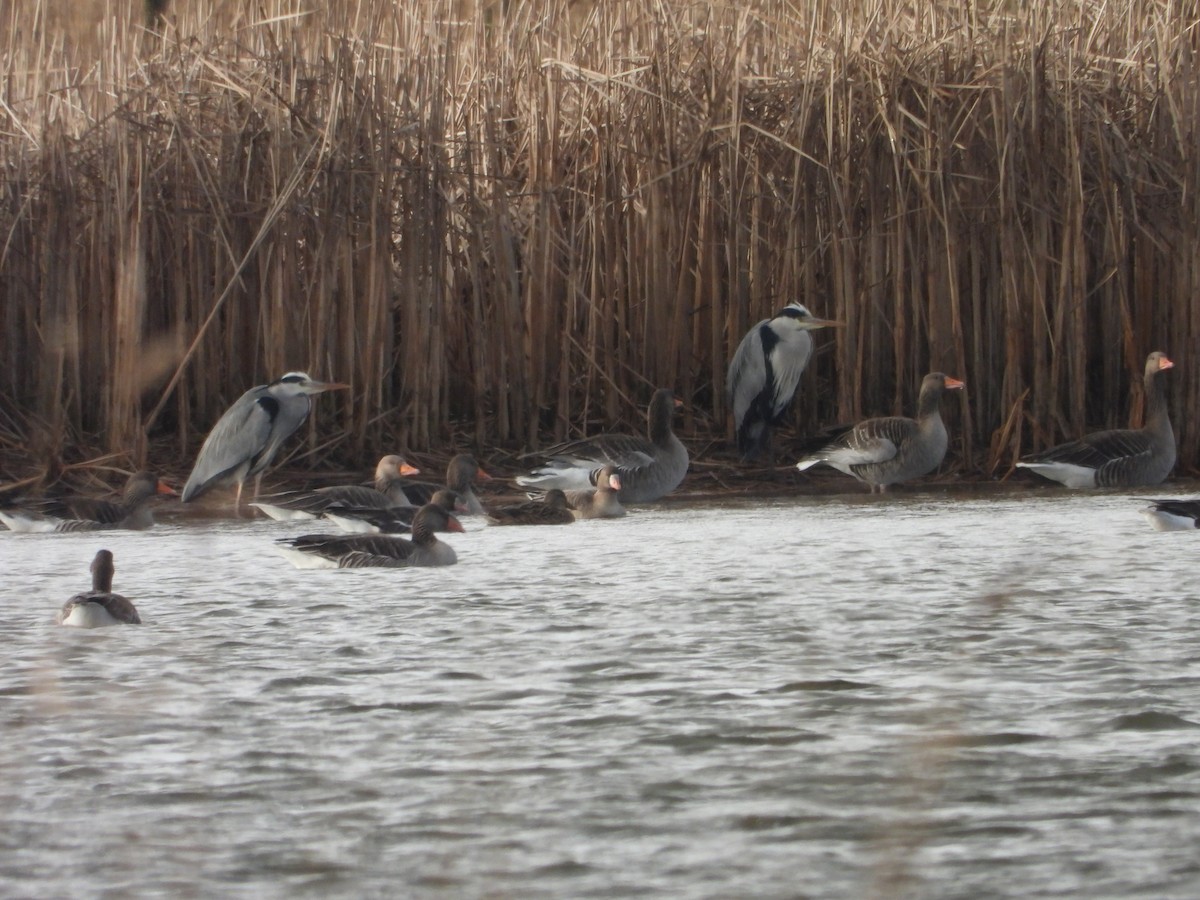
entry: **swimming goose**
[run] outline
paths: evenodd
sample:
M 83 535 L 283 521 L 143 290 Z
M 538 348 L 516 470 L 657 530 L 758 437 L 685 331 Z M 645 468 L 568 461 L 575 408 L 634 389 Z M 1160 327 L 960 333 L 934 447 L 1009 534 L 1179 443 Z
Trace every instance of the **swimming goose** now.
M 361 534 L 402 534 L 410 532 L 412 523 L 418 508 L 413 506 L 378 509 L 366 507 L 349 507 L 338 504 L 325 509 L 324 517 L 346 533 Z M 439 505 L 448 512 L 463 514 L 467 512 L 467 507 L 456 493 L 447 489 L 441 489 L 433 494 L 430 502 Z
M 689 460 L 687 451 L 672 430 L 672 415 L 679 404 L 670 389 L 659 389 L 654 394 L 647 413 L 648 438 L 623 434 L 607 434 L 558 445 L 545 451 L 547 462 L 526 475 L 515 478 L 518 485 L 535 490 L 561 489 L 565 491 L 595 489 L 602 466 L 612 465 L 620 480 L 622 501 L 626 503 L 644 503 L 656 500 L 675 489 L 686 475 Z
M 331 505 L 379 510 L 412 505 L 403 489 L 405 478 L 418 474 L 420 470 L 409 464 L 399 455 L 385 455 L 379 461 L 376 467 L 373 486 L 357 485 L 336 485 L 310 490 L 289 491 L 269 496 L 250 504 L 277 521 L 293 521 L 319 518 Z
M 486 514 L 489 524 L 500 526 L 533 525 L 553 525 L 574 523 L 575 519 L 564 492 L 558 489 L 548 490 L 541 501 L 532 500 L 521 503 L 491 508 Z
M 447 465 L 446 483 L 442 485 L 424 482 L 408 482 L 403 485 L 403 489 L 410 502 L 416 507 L 431 502 L 434 494 L 439 490 L 447 488 L 456 493 L 466 508 L 466 515 L 483 515 L 485 510 L 474 490 L 475 482 L 492 480 L 490 475 L 481 468 L 473 455 L 466 453 L 461 453 L 454 456 Z
M 614 518 L 624 516 L 626 512 L 620 501 L 619 493 L 622 487 L 622 482 L 614 467 L 610 465 L 602 467 L 597 476 L 597 488 L 593 491 L 570 491 L 566 493 L 566 500 L 574 511 L 575 517 L 584 519 L 603 518 Z
M 804 470 L 823 463 L 867 483 L 873 492 L 882 492 L 890 485 L 922 476 L 936 469 L 944 457 L 948 443 L 948 436 L 940 412 L 940 401 L 944 391 L 963 389 L 963 382 L 939 372 L 925 375 L 920 389 L 917 419 L 895 416 L 868 419 L 854 426 L 816 452 L 806 456 L 797 463 L 797 469 Z
M 1154 529 L 1160 531 L 1192 530 L 1200 529 L 1200 499 L 1158 499 L 1146 501 L 1152 505 L 1139 511 L 1149 522 Z
M 18 532 L 68 532 L 115 529 L 145 530 L 154 524 L 153 513 L 149 501 L 157 495 L 178 496 L 176 492 L 151 472 L 138 472 L 128 478 L 119 501 L 81 497 L 45 498 L 30 502 L 24 507 L 0 511 L 0 519 L 10 530 Z
M 844 323 L 815 317 L 801 303 L 791 303 L 771 319 L 764 319 L 747 332 L 737 347 L 728 369 L 726 387 L 733 411 L 737 445 L 744 459 L 753 459 L 769 449 L 772 428 L 777 425 L 790 405 L 802 374 L 812 354 L 813 343 L 810 332 L 825 327 L 840 326 Z
M 249 476 L 256 476 L 255 495 L 263 470 L 271 463 L 281 446 L 306 420 L 311 410 L 311 395 L 348 388 L 347 384 L 317 382 L 304 372 L 289 372 L 274 382 L 249 389 L 227 409 L 204 440 L 181 496 L 182 503 L 190 502 L 217 485 L 228 483 L 236 483 L 235 513 L 239 509 L 244 483 Z
M 121 624 L 141 624 L 141 620 L 133 603 L 123 596 L 112 593 L 112 583 L 114 572 L 113 553 L 103 548 L 94 557 L 91 567 L 93 587 L 91 591 L 78 594 L 68 600 L 56 615 L 56 624 L 77 627 L 90 628 Z
M 1116 429 L 1092 433 L 1079 440 L 1064 443 L 1028 457 L 1017 464 L 1051 480 L 1057 481 L 1069 488 L 1128 487 L 1160 484 L 1167 477 L 1174 465 L 1176 457 L 1175 439 L 1169 418 L 1164 384 L 1159 374 L 1175 365 L 1163 352 L 1155 351 L 1147 357 L 1143 379 L 1146 402 L 1145 425 L 1139 429 Z
M 458 562 L 454 549 L 436 538 L 435 531 L 460 532 L 465 531 L 458 519 L 436 504 L 429 503 L 419 509 L 412 523 L 412 540 L 378 534 L 315 534 L 277 540 L 281 551 L 299 568 L 336 568 L 446 566 Z

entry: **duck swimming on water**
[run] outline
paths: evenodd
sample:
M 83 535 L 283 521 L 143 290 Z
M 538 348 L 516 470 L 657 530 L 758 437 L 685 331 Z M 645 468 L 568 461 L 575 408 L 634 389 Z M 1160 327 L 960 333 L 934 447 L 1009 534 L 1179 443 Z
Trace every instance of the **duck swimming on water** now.
M 0 511 L 0 519 L 10 530 L 18 532 L 70 532 L 115 529 L 146 530 L 154 524 L 152 508 L 149 501 L 158 495 L 177 496 L 177 492 L 151 472 L 138 472 L 128 478 L 120 501 L 82 497 L 46 498 L 32 501 L 20 507 Z

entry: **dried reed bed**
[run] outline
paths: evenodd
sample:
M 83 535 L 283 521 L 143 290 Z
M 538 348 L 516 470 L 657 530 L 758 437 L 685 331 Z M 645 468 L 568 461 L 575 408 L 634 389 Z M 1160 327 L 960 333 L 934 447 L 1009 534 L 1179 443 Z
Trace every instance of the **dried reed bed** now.
M 669 384 L 688 400 L 685 433 L 713 441 L 729 435 L 722 379 L 730 350 L 751 323 L 795 298 L 849 326 L 824 338 L 795 410 L 799 432 L 868 414 L 911 410 L 921 374 L 939 368 L 967 379 L 970 391 L 955 418 L 956 456 L 967 470 L 1003 471 L 1020 451 L 1140 416 L 1137 376 L 1149 349 L 1164 349 L 1180 363 L 1171 384 L 1184 468 L 1194 468 L 1200 443 L 1195 347 L 1200 336 L 1197 126 L 1200 122 L 1197 11 L 1183 0 L 1023 3 L 784 3 L 392 4 L 188 2 L 147 28 L 141 7 L 98 4 L 89 17 L 55 0 L 19 0 L 0 15 L 0 161 L 5 189 L 0 209 L 0 441 L 44 459 L 99 446 L 139 466 L 152 454 L 182 466 L 226 404 L 245 388 L 296 367 L 353 383 L 352 402 L 320 401 L 302 451 L 359 461 L 391 448 L 528 447 L 598 427 L 638 428 L 651 387 Z

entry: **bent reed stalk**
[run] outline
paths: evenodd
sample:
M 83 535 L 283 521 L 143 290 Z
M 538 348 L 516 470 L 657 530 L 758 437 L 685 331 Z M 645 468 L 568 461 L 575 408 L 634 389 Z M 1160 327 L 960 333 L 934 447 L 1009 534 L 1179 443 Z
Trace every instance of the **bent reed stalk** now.
M 359 462 L 395 448 L 531 447 L 605 427 L 639 429 L 652 388 L 669 385 L 687 402 L 682 434 L 720 443 L 732 437 L 723 385 L 728 357 L 748 326 L 794 300 L 848 326 L 822 338 L 794 408 L 794 432 L 912 408 L 922 374 L 939 369 L 967 380 L 966 400 L 948 408 L 953 456 L 966 471 L 1005 472 L 1021 452 L 1140 417 L 1140 368 L 1147 352 L 1161 348 L 1180 363 L 1170 387 L 1183 471 L 1196 468 L 1200 426 L 1177 412 L 1199 408 L 1200 262 L 1198 13 L 1183 1 L 1061 2 L 793 4 L 769 0 L 736 7 L 703 2 L 325 4 L 221 2 L 96 4 L 94 17 L 54 0 L 19 0 L 0 13 L 0 157 L 5 189 L 0 207 L 0 435 L 9 447 L 56 458 L 89 441 L 141 468 L 153 451 L 182 464 L 226 406 L 248 387 L 298 367 L 353 384 L 351 402 L 316 404 L 303 451 Z

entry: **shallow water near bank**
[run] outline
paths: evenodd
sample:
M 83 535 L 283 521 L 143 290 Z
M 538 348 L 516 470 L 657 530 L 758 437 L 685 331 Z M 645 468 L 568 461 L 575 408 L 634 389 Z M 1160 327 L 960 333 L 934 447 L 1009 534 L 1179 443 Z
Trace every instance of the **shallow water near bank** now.
M 39 897 L 91 895 L 577 897 L 1193 897 L 1200 891 L 1200 593 L 1194 584 L 1200 533 L 1154 533 L 1141 517 L 1136 495 L 1045 492 L 970 498 L 923 494 L 655 504 L 620 520 L 547 528 L 495 528 L 467 519 L 468 534 L 450 535 L 461 563 L 446 570 L 298 571 L 274 551 L 273 539 L 315 529 L 262 521 L 174 522 L 145 533 L 0 536 L 8 646 L 0 684 L 0 895 Z M 89 583 L 88 564 L 101 546 L 116 554 L 115 589 L 136 601 L 145 625 L 84 631 L 53 626 L 54 610 Z

